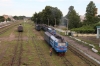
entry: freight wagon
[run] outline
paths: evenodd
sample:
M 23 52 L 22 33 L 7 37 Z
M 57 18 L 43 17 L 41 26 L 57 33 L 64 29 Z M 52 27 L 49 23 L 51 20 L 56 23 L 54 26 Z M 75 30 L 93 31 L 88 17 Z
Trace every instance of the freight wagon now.
M 18 32 L 23 32 L 23 26 L 20 24 L 18 27 Z
M 36 24 L 35 27 L 36 30 L 39 31 L 41 30 L 41 25 L 40 24 Z

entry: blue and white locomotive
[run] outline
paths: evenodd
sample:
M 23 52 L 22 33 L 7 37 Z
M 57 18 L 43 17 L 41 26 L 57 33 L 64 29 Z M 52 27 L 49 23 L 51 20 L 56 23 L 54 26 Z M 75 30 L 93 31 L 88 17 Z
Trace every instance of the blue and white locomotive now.
M 65 55 L 65 53 L 67 50 L 68 43 L 64 41 L 65 40 L 61 37 L 57 35 L 55 36 L 49 33 L 50 32 L 45 32 L 44 39 L 45 40 L 46 40 L 48 44 L 52 46 L 52 49 L 53 47 L 55 51 L 61 55 L 61 54 L 64 55 Z

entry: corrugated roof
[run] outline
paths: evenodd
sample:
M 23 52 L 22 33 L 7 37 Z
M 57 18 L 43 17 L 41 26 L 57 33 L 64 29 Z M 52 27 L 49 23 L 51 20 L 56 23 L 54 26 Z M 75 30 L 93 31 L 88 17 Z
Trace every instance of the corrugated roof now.
M 100 28 L 100 26 L 95 26 L 98 28 Z

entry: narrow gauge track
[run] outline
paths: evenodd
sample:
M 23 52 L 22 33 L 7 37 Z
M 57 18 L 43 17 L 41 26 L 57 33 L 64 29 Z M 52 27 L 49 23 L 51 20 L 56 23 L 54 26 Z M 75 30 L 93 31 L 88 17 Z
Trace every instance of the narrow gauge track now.
M 85 64 L 88 64 L 90 66 L 98 66 L 98 64 L 94 62 L 94 61 L 90 59 L 79 51 L 75 48 L 69 45 L 69 47 L 68 47 L 71 52 L 72 52 L 81 59 L 87 63 Z
M 23 41 L 22 37 L 22 33 L 20 32 L 19 31 L 17 43 L 14 50 L 14 56 L 12 58 L 10 66 L 20 66 L 21 65 L 21 61 L 22 49 L 23 49 L 22 46 Z
M 38 56 L 40 60 L 41 66 L 50 66 L 43 53 L 43 49 L 38 45 L 39 43 L 35 37 L 33 35 L 32 40 L 34 45 L 36 49 Z

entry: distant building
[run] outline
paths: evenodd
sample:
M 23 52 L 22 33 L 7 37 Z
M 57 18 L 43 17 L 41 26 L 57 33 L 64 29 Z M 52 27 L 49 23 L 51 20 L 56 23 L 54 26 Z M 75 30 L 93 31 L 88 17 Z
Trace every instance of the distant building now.
M 2 16 L 6 19 L 5 20 L 9 18 L 8 15 L 4 15 Z
M 13 22 L 15 19 L 14 20 L 13 16 L 8 16 Z
M 8 15 L 3 15 L 3 16 L 5 19 L 6 22 L 6 19 L 10 18 L 12 22 L 13 21 L 15 20 L 12 16 Z

